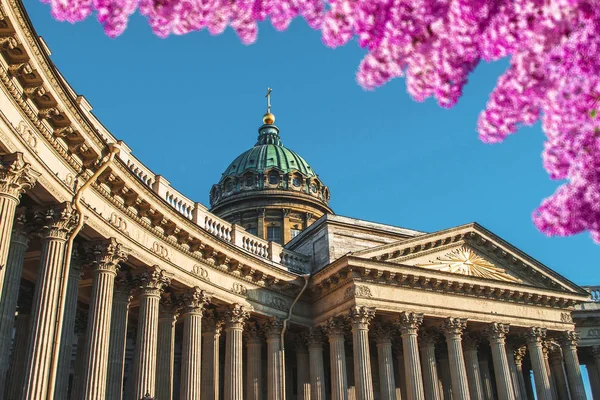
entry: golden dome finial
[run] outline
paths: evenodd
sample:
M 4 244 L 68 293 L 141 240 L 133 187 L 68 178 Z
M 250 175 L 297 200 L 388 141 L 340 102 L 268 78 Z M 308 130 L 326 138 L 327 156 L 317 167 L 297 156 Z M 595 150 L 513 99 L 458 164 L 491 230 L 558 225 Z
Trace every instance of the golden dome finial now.
M 266 124 L 273 124 L 275 120 L 275 116 L 271 113 L 270 108 L 271 110 L 271 105 L 270 98 L 272 90 L 271 88 L 268 88 L 267 93 L 265 97 L 267 98 L 267 112 L 263 117 L 263 123 Z

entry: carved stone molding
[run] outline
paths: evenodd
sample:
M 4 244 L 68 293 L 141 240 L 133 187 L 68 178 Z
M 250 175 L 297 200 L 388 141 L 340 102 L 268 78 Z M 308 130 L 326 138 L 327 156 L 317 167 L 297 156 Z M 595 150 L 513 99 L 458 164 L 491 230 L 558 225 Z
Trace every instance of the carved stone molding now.
M 201 266 L 197 264 L 195 264 L 192 268 L 191 273 L 197 277 L 198 278 L 205 281 L 210 282 L 210 280 L 209 275 L 207 270 Z
M 469 332 L 465 332 L 463 335 L 462 340 L 463 348 L 464 346 L 465 351 L 474 350 L 476 351 L 480 343 L 481 339 L 479 335 Z
M 303 336 L 309 346 L 321 346 L 322 348 L 323 342 L 323 333 L 321 328 L 319 327 L 309 327 L 309 329 L 304 332 L 303 331 Z
M 405 312 L 401 312 L 396 322 L 401 334 L 411 334 L 416 335 L 423 321 L 423 313 Z
M 23 154 L 19 152 L 6 155 L 0 157 L 0 194 L 13 197 L 17 202 L 20 198 L 20 195 L 34 186 L 38 178 L 41 174 L 32 169 L 31 164 L 24 161 Z
M 514 350 L 514 354 L 515 362 L 517 365 L 521 365 L 523 360 L 527 353 L 527 349 L 526 346 L 523 346 L 519 348 Z
M 419 347 L 424 347 L 435 346 L 435 345 L 439 338 L 439 332 L 433 329 L 429 328 L 422 328 L 419 333 L 418 338 L 418 343 Z
M 171 274 L 169 274 L 164 270 L 155 265 L 151 268 L 143 272 L 137 276 L 136 281 L 138 287 L 142 295 L 149 295 L 160 296 L 166 286 L 170 285 L 171 278 Z
M 344 295 L 344 299 L 347 299 L 355 297 L 363 297 L 370 298 L 373 296 L 369 287 L 364 285 L 354 285 L 345 289 Z
M 132 299 L 134 291 L 135 285 L 134 281 L 128 272 L 118 271 L 115 280 L 114 294 L 113 297 L 115 302 L 124 302 L 129 303 Z
M 38 207 L 34 208 L 34 222 L 39 228 L 39 232 L 43 240 L 44 239 L 55 239 L 66 240 L 75 227 L 79 219 L 79 215 L 70 202 L 65 202 L 60 204 L 48 207 Z
M 204 306 L 210 303 L 212 296 L 203 290 L 196 286 L 190 289 L 183 294 L 181 298 L 182 304 L 184 308 L 186 314 L 191 313 L 201 313 Z
M 446 318 L 441 328 L 444 334 L 447 338 L 454 336 L 461 336 L 467 325 L 467 319 L 461 318 Z
M 121 244 L 114 238 L 108 238 L 110 239 L 93 242 L 85 246 L 87 260 L 94 270 L 105 271 L 115 273 L 119 267 L 119 263 L 127 260 L 128 256 L 131 251 L 131 249 Z
M 176 301 L 172 296 L 169 295 L 161 297 L 159 304 L 159 319 L 168 319 L 175 323 L 179 315 L 180 310 L 181 306 L 178 301 Z

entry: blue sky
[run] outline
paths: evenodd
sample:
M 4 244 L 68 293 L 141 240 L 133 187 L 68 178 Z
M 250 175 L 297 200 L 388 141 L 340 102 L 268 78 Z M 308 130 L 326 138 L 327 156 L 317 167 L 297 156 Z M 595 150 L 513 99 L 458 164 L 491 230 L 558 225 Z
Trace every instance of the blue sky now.
M 579 285 L 599 284 L 597 258 L 599 249 L 586 234 L 565 238 L 548 238 L 536 230 L 529 217 L 536 206 L 558 186 L 543 170 L 540 158 L 544 137 L 539 125 L 523 129 L 500 145 L 485 145 L 477 139 L 476 122 L 499 75 L 507 68 L 507 61 L 480 65 L 472 76 L 458 105 L 449 111 L 441 108 L 432 100 L 417 104 L 408 96 L 403 78 L 374 91 L 365 91 L 355 82 L 355 72 L 364 52 L 355 43 L 333 50 L 322 45 L 319 33 L 308 28 L 302 20 L 295 20 L 287 31 L 279 34 L 268 23 L 261 24 L 258 43 L 244 47 L 231 30 L 213 38 L 206 31 L 162 40 L 153 35 L 142 16 L 134 16 L 127 31 L 115 40 L 107 38 L 93 18 L 76 25 L 54 22 L 47 6 L 37 1 L 27 1 L 27 10 L 39 35 L 43 37 L 53 53 L 51 58 L 76 92 L 85 96 L 94 108 L 93 112 L 116 137 L 125 141 L 140 160 L 190 198 L 208 206 L 208 192 L 232 159 L 254 144 L 265 108 L 265 88 L 273 87 L 272 102 L 283 143 L 304 157 L 331 189 L 331 208 L 338 214 L 425 231 L 434 231 L 475 221 Z

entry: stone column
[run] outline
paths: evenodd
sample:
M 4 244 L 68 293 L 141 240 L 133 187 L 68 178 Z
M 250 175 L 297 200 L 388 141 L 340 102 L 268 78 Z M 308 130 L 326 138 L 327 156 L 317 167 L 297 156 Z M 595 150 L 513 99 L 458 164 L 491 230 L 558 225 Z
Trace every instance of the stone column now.
M 479 358 L 479 363 L 482 380 L 482 387 L 485 400 L 493 400 L 495 399 L 492 386 L 492 381 L 491 373 L 489 367 L 489 363 L 488 356 L 484 356 Z
M 588 373 L 589 382 L 592 394 L 592 399 L 596 399 L 600 398 L 600 374 L 595 365 L 593 361 L 591 361 L 586 363 L 586 366 Z
M 581 374 L 579 361 L 577 353 L 577 342 L 580 335 L 573 331 L 568 331 L 563 333 L 559 339 L 562 351 L 572 400 L 586 400 L 586 394 Z
M 247 368 L 246 391 L 246 400 L 261 400 L 262 390 L 262 351 L 263 333 L 256 321 L 248 321 L 244 330 L 244 335 L 246 339 L 247 353 Z M 306 369 L 306 364 L 302 367 Z
M 322 333 L 319 327 L 311 327 L 307 334 L 307 340 L 309 349 L 310 369 L 311 400 L 325 400 L 326 398 L 324 381 L 325 381 L 323 361 L 323 350 Z
M 546 341 L 542 341 L 542 347 L 544 362 L 549 380 L 550 384 L 552 399 L 557 400 L 558 398 L 556 385 L 555 380 L 550 367 L 549 360 L 549 350 L 550 342 Z
M 132 373 L 133 377 L 133 399 L 136 400 L 140 399 L 146 395 L 155 396 L 156 374 L 157 340 L 158 328 L 159 306 L 160 298 L 165 286 L 170 285 L 170 278 L 165 271 L 160 269 L 157 265 L 140 274 L 137 279 L 137 285 L 140 296 L 140 302 L 136 346 L 134 356 L 134 360 Z
M 406 374 L 404 366 L 404 358 L 402 346 L 400 342 L 394 342 L 393 348 L 396 358 L 395 357 L 396 364 L 395 372 L 396 380 L 396 400 L 407 400 L 406 385 Z
M 56 382 L 54 398 L 59 399 L 68 399 L 68 389 L 74 341 L 75 339 L 75 323 L 80 279 L 82 275 L 82 256 L 75 246 L 72 251 L 67 287 L 65 303 L 65 310 L 62 328 L 59 357 L 56 378 Z
M 202 348 L 201 343 L 202 311 L 205 305 L 209 302 L 211 297 L 205 292 L 198 287 L 195 287 L 183 295 L 184 310 L 182 315 L 184 326 L 182 349 L 181 373 L 180 400 L 200 400 L 202 391 L 201 380 L 201 369 L 202 363 L 201 350 Z M 157 400 L 163 400 L 158 397 Z
M 417 336 L 419 327 L 422 323 L 423 319 L 423 314 L 403 312 L 399 315 L 398 323 L 402 338 L 404 358 L 405 378 L 406 384 L 407 400 L 424 400 L 424 392 L 422 375 L 421 370 L 421 365 L 418 350 L 418 343 Z
M 491 346 L 493 365 L 494 365 L 495 379 L 499 400 L 515 400 L 513 385 L 507 358 L 506 353 L 506 336 L 509 331 L 509 325 L 495 322 L 487 326 L 486 333 Z
M 329 339 L 330 347 L 330 360 L 331 382 L 331 400 L 347 400 L 348 396 L 348 391 L 346 365 L 346 356 L 344 342 L 344 320 L 340 317 L 334 317 L 329 319 L 325 327 L 325 331 Z
M 113 298 L 112 318 L 110 330 L 109 353 L 109 357 L 107 375 L 107 399 L 112 400 L 121 400 L 123 392 L 124 367 L 127 336 L 128 320 L 128 313 L 133 291 L 132 283 L 125 273 L 121 272 L 117 276 Z
M 219 383 L 220 359 L 219 346 L 222 327 L 224 323 L 218 313 L 213 309 L 206 309 L 204 315 L 203 329 L 202 336 L 203 340 L 202 361 L 201 381 L 203 390 L 202 394 L 203 400 L 219 400 Z
M 4 295 L 4 282 L 7 269 L 7 261 L 11 239 L 11 235 L 16 208 L 20 200 L 21 194 L 30 189 L 34 186 L 40 174 L 33 170 L 30 164 L 25 162 L 22 153 L 17 152 L 11 154 L 0 156 L 0 300 Z
M 249 316 L 249 310 L 240 304 L 232 304 L 225 313 L 226 348 L 225 353 L 224 400 L 243 400 L 243 384 L 242 351 L 242 335 L 245 322 Z
M 441 400 L 439 388 L 439 380 L 437 372 L 437 364 L 435 354 L 435 343 L 438 336 L 435 331 L 431 330 L 422 329 L 419 336 L 419 343 L 422 367 L 423 382 L 425 399 L 428 400 Z
M 514 356 L 515 368 L 516 368 L 520 394 L 523 400 L 528 400 L 528 396 L 526 387 L 525 383 L 525 379 L 523 370 L 522 361 L 526 354 L 526 347 L 520 347 L 514 351 Z
M 509 369 L 511 377 L 512 387 L 515 399 L 516 400 L 528 400 L 525 398 L 523 398 L 520 390 L 519 375 L 516 367 L 515 360 L 514 351 L 515 345 L 511 342 L 506 342 L 506 355 Z
M 559 400 L 570 400 L 569 388 L 567 382 L 564 371 L 563 364 L 563 360 L 562 353 L 561 349 L 557 346 L 551 346 L 549 349 L 549 361 L 551 372 L 554 378 L 556 386 L 557 394 Z
M 529 351 L 534 377 L 537 396 L 537 400 L 552 400 L 552 395 L 549 377 L 546 370 L 542 347 L 542 342 L 546 335 L 546 328 L 534 327 L 528 329 L 526 335 L 528 351 Z
M 25 253 L 29 242 L 28 233 L 25 229 L 25 216 L 24 210 L 19 212 L 14 222 L 8 255 L 6 268 L 2 268 L 2 264 L 0 264 L 0 269 L 5 272 L 4 283 L 0 293 L 2 294 L 0 298 L 0 394 L 4 393 L 6 386 L 6 379 L 10 364 L 11 344 L 13 337 L 13 329 L 15 321 L 15 314 L 17 307 L 17 303 Z
M 379 391 L 381 400 L 396 400 L 396 389 L 393 363 L 392 348 L 392 341 L 391 343 L 393 329 L 391 325 L 386 323 L 381 323 L 376 325 L 373 334 L 377 346 L 378 354 L 379 376 L 380 380 Z
M 298 337 L 295 343 L 295 347 L 297 367 L 297 400 L 310 400 L 310 386 L 309 359 L 308 349 L 304 340 Z M 257 399 L 247 398 L 247 400 L 259 400 Z
M 477 350 L 479 343 L 478 339 L 474 336 L 465 334 L 463 337 L 463 344 L 466 368 L 470 396 L 472 400 L 485 400 L 478 357 Z
M 78 215 L 70 203 L 66 202 L 50 208 L 43 209 L 38 207 L 35 211 L 35 219 L 41 226 L 40 230 L 42 245 L 39 270 L 35 287 L 31 317 L 31 326 L 27 355 L 27 365 L 22 396 L 22 400 L 46 400 L 52 363 L 53 345 L 60 345 L 60 340 L 55 337 L 56 331 L 57 317 L 59 313 L 59 294 L 63 273 L 68 273 L 65 269 L 70 263 L 65 260 L 66 243 L 78 220 Z
M 84 378 L 83 376 L 85 371 L 84 366 L 86 354 L 87 340 L 87 322 L 88 318 L 87 311 L 78 311 L 76 315 L 75 334 L 77 338 L 75 362 L 74 367 L 74 374 L 71 387 L 70 398 L 72 400 L 79 400 L 83 391 L 83 382 Z
M 283 325 L 282 319 L 276 317 L 272 317 L 265 323 L 264 327 L 267 344 L 267 396 L 268 400 L 283 400 L 284 396 L 283 388 L 283 362 L 281 348 L 281 332 Z
M 81 400 L 104 400 L 106 396 L 107 375 L 108 365 L 111 317 L 113 300 L 114 282 L 120 262 L 127 260 L 130 249 L 124 247 L 113 238 L 108 240 L 91 244 L 88 249 L 88 255 L 90 259 L 93 272 L 93 278 L 87 329 L 87 347 L 84 368 L 84 385 Z
M 370 361 L 371 359 L 369 349 L 368 330 L 370 321 L 374 318 L 375 312 L 374 308 L 362 306 L 355 306 L 349 310 L 349 318 L 352 330 L 354 361 L 355 361 L 354 368 L 355 384 L 356 400 L 373 400 L 374 398 L 372 378 Z
M 452 395 L 454 400 L 470 400 L 464 357 L 462 349 L 462 333 L 466 327 L 466 319 L 454 318 L 449 318 L 444 321 L 443 329 L 447 344 L 450 366 L 450 370 L 452 382 Z
M 440 349 L 437 355 L 438 365 L 438 370 L 440 389 L 440 396 L 445 400 L 452 400 L 452 381 L 450 373 L 450 364 L 448 354 L 447 346 L 443 346 L 445 347 Z
M 165 295 L 160 299 L 159 306 L 158 333 L 157 334 L 157 359 L 156 382 L 156 400 L 172 400 L 173 396 L 174 374 L 174 359 L 175 337 L 175 326 L 179 313 L 179 306 L 170 295 Z
M 20 288 L 18 296 L 18 312 L 15 323 L 14 339 L 7 379 L 6 394 L 6 399 L 19 399 L 22 391 L 24 378 L 25 378 L 26 360 L 22 355 L 26 353 L 28 344 L 28 336 L 30 328 L 30 315 L 32 304 L 33 290 L 29 287 L 24 286 Z

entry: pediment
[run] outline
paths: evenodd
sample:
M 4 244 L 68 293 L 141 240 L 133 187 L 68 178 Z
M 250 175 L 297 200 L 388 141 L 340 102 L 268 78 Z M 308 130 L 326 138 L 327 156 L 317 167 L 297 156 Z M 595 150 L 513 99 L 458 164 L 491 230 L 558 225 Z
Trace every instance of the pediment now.
M 465 225 L 389 244 L 352 253 L 352 256 L 425 269 L 433 271 L 507 283 L 511 283 L 544 289 L 556 290 L 580 294 L 586 293 L 583 289 L 485 229 L 476 223 Z

